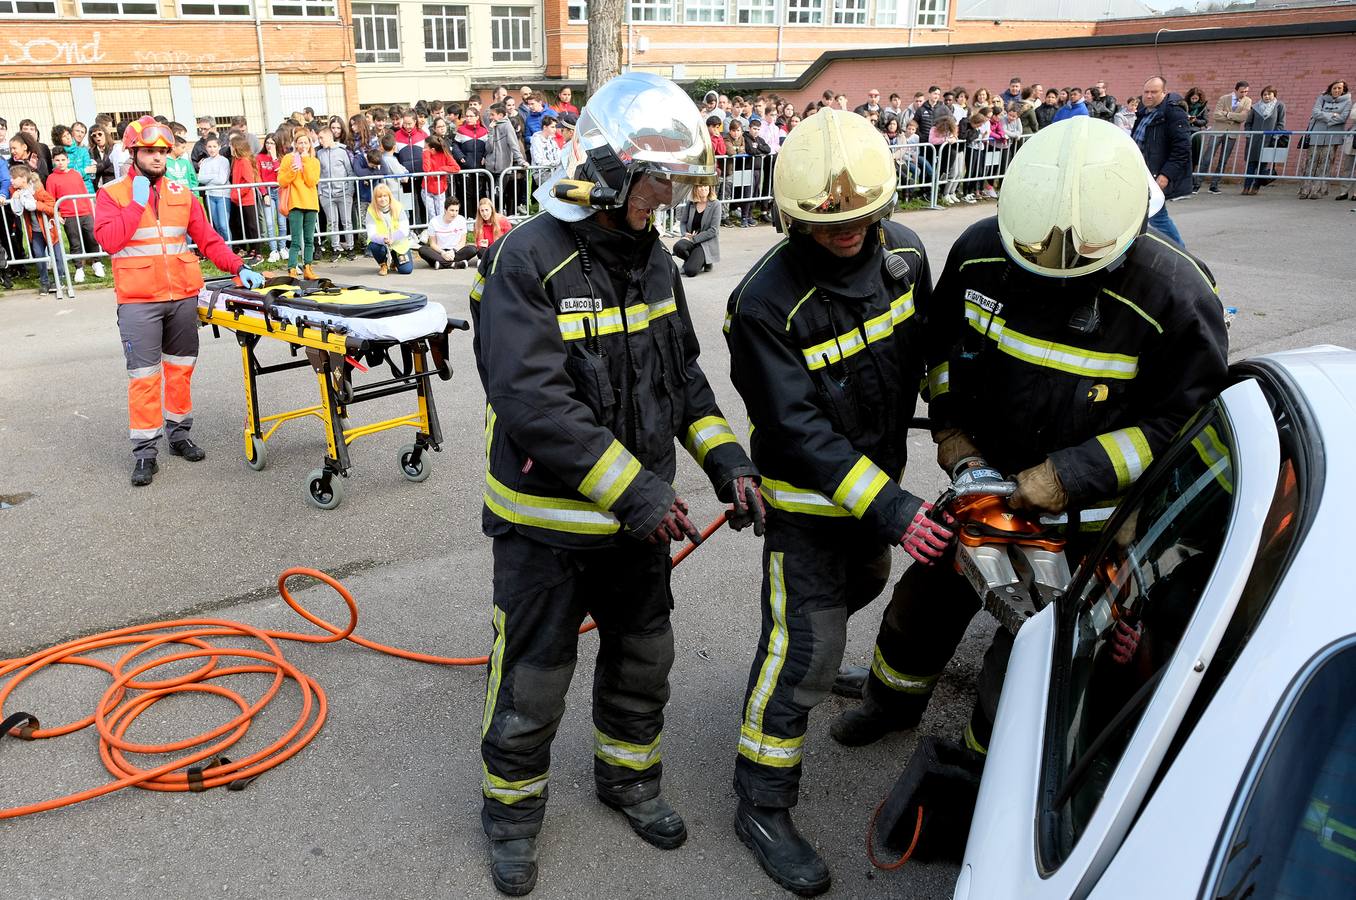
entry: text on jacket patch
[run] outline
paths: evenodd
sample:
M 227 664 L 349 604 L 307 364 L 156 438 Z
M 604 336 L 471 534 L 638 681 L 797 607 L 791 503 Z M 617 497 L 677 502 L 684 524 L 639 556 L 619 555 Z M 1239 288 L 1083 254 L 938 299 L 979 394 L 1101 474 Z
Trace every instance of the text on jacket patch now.
M 603 308 L 602 301 L 591 297 L 569 297 L 560 299 L 559 304 L 561 313 L 588 312 L 601 312 Z
M 965 293 L 965 300 L 977 304 L 984 310 L 992 314 L 997 315 L 1003 309 L 1003 304 L 972 289 L 967 289 Z

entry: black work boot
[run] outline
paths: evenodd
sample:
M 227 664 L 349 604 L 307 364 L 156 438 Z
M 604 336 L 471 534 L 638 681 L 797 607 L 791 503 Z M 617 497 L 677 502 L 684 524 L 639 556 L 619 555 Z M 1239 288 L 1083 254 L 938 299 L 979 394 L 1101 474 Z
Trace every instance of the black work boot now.
M 666 850 L 675 849 L 683 844 L 687 837 L 687 830 L 681 817 L 661 796 L 624 806 L 600 791 L 597 796 L 604 804 L 622 813 L 632 828 L 642 839 L 654 846 Z
M 511 896 L 523 896 L 531 892 L 536 885 L 538 873 L 537 860 L 537 838 L 530 837 L 501 840 L 492 840 L 490 848 L 490 870 L 494 885 L 501 893 Z
M 830 726 L 831 737 L 840 744 L 851 747 L 863 746 L 873 743 L 894 732 L 907 730 L 915 727 L 919 722 L 911 717 L 902 716 L 883 707 L 867 698 L 858 707 L 842 712 Z
M 146 486 L 151 484 L 154 476 L 158 471 L 158 465 L 154 458 L 147 459 L 136 459 L 130 480 L 133 486 Z
M 170 452 L 174 455 L 179 456 L 190 462 L 202 461 L 206 456 L 205 451 L 188 438 L 180 439 L 169 443 Z
M 829 869 L 812 845 L 801 836 L 791 819 L 789 809 L 756 806 L 741 799 L 737 808 L 735 828 L 742 842 L 751 849 L 767 874 L 779 885 L 801 896 L 815 896 L 828 890 L 832 881 Z
M 866 666 L 845 665 L 839 669 L 831 688 L 832 692 L 837 695 L 852 698 L 861 698 L 870 671 Z

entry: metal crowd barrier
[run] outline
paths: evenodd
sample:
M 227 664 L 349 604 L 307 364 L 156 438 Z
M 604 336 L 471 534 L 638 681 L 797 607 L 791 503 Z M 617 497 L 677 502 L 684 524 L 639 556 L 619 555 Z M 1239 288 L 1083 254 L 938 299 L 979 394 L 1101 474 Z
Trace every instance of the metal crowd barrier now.
M 1261 187 L 1276 181 L 1300 181 L 1302 191 L 1308 193 L 1327 192 L 1332 185 L 1356 185 L 1356 152 L 1353 148 L 1354 131 L 1201 131 L 1192 135 L 1193 178 L 1199 183 L 1207 179 L 1215 186 L 1224 180 L 1235 182 L 1242 181 L 1244 187 Z
M 56 284 L 58 299 L 74 296 L 73 283 L 66 276 L 64 262 L 65 254 L 61 241 L 62 228 L 56 227 L 58 241 L 40 240 L 35 251 L 33 240 L 19 215 L 6 205 L 0 208 L 0 248 L 5 256 L 0 263 L 14 274 L 13 270 L 18 267 L 30 265 L 38 267 L 40 273 L 45 271 L 49 282 Z M 54 228 L 53 218 L 41 213 L 32 213 L 38 221 L 34 230 L 45 236 Z

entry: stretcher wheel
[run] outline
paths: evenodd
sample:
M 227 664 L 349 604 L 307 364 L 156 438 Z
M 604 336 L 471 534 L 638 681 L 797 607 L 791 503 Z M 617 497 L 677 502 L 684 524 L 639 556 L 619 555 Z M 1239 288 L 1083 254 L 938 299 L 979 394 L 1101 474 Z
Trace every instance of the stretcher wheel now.
M 311 471 L 307 478 L 306 485 L 307 491 L 306 495 L 308 503 L 315 508 L 325 510 L 331 510 L 339 506 L 343 499 L 344 493 L 343 479 L 338 475 L 330 472 L 323 468 L 319 468 Z
M 267 465 L 267 453 L 265 441 L 251 433 L 246 439 L 247 451 L 246 463 L 253 471 L 263 471 Z
M 399 450 L 399 463 L 402 474 L 408 481 L 417 483 L 426 480 L 429 476 L 431 469 L 428 449 L 424 448 L 420 451 L 417 463 L 412 462 L 416 448 L 416 444 L 407 444 Z

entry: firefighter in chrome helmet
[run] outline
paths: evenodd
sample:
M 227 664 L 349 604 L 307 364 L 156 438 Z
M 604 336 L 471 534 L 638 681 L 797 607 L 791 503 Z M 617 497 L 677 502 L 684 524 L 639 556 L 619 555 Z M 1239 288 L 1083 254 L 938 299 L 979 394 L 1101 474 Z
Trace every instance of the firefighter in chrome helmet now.
M 587 614 L 597 623 L 600 638 L 593 693 L 594 770 L 597 795 L 651 845 L 672 850 L 687 838 L 683 821 L 660 794 L 663 715 L 674 651 L 670 620 L 670 542 L 697 538 L 685 500 L 674 492 L 677 442 L 692 455 L 721 499 L 734 504 L 731 526 L 763 528 L 755 471 L 720 409 L 697 359 L 699 350 L 676 265 L 658 238 L 652 217 L 695 183 L 714 183 L 717 170 L 693 105 L 672 82 L 647 74 L 627 74 L 610 81 L 587 102 L 563 165 L 537 196 L 545 211 L 514 228 L 488 249 L 473 284 L 474 351 L 487 398 L 487 462 L 482 525 L 493 544 L 493 649 L 482 729 L 483 825 L 490 840 L 491 877 L 497 889 L 511 895 L 527 894 L 537 881 L 537 845 L 547 794 L 549 756 L 575 665 L 579 627 Z
M 874 599 L 887 584 L 892 547 L 901 546 L 923 567 L 941 555 L 951 532 L 928 517 L 929 504 L 899 487 L 907 455 L 907 431 L 925 372 L 922 329 L 932 291 L 925 250 L 914 231 L 890 220 L 897 194 L 896 168 L 885 140 L 862 116 L 823 109 L 802 122 L 784 142 L 773 175 L 773 193 L 787 238 L 765 254 L 733 292 L 728 303 L 726 330 L 734 385 L 744 400 L 752 425 L 751 449 L 769 510 L 763 554 L 762 629 L 745 696 L 736 756 L 737 832 L 775 882 L 805 896 L 827 890 L 831 873 L 810 842 L 798 833 L 789 812 L 797 803 L 807 722 L 811 710 L 827 695 L 843 654 L 848 617 Z
M 1019 486 L 1010 506 L 1060 528 L 1072 516 L 1081 524 L 1067 533 L 1071 569 L 1121 497 L 1193 413 L 1226 383 L 1227 337 L 1216 285 L 1206 265 L 1145 225 L 1163 199 L 1132 139 L 1112 124 L 1082 116 L 1041 130 L 1017 151 L 1003 181 L 997 215 L 970 226 L 953 246 L 935 291 L 927 329 L 929 410 L 939 465 L 955 480 L 1015 478 Z M 910 569 L 897 586 L 879 632 L 862 705 L 834 722 L 833 736 L 844 744 L 858 745 L 918 724 L 939 678 L 980 603 L 948 557 L 946 565 Z M 1012 639 L 1001 627 L 983 661 L 977 701 L 963 741 L 978 754 L 986 752 Z

